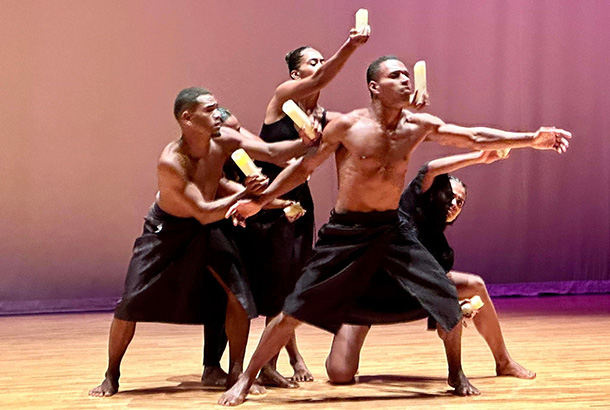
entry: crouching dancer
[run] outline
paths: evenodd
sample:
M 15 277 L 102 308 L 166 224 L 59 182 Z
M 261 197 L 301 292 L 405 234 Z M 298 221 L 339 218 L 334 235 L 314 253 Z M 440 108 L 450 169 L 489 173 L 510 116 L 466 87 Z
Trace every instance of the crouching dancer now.
M 267 186 L 268 180 L 261 176 L 250 176 L 245 182 L 246 186 L 229 194 L 223 192 L 223 165 L 235 149 L 244 148 L 254 158 L 281 164 L 295 156 L 302 155 L 308 147 L 300 141 L 291 141 L 269 144 L 244 138 L 236 131 L 221 125 L 217 102 L 210 92 L 201 88 L 189 88 L 179 92 L 174 105 L 174 113 L 182 133 L 181 137 L 166 146 L 157 162 L 159 193 L 145 220 L 143 233 L 135 242 L 122 297 L 117 304 L 109 335 L 108 367 L 103 382 L 88 393 L 92 396 L 110 396 L 118 392 L 121 361 L 135 333 L 136 322 L 144 321 L 151 322 L 184 323 L 222 326 L 226 309 L 226 331 L 229 342 L 230 364 L 227 386 L 232 385 L 241 372 L 249 327 L 249 320 L 258 314 L 235 247 L 226 232 L 230 225 L 224 218 L 227 211 L 237 200 L 258 194 Z

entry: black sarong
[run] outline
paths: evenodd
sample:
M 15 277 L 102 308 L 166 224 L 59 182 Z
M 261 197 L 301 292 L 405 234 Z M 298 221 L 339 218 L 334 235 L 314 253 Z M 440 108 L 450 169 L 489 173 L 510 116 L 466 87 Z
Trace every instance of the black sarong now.
M 351 212 L 343 214 L 334 213 L 327 224 L 322 227 L 312 257 L 307 263 L 293 293 L 288 297 L 283 309 L 285 313 L 303 321 L 335 333 L 343 323 L 365 325 L 410 321 L 432 316 L 445 330 L 451 330 L 461 320 L 461 313 L 454 284 L 447 277 L 443 269 L 427 250 L 406 229 L 401 229 L 396 210 L 383 212 Z
M 225 220 L 202 226 L 195 218 L 181 218 L 170 215 L 154 204 L 145 218 L 143 233 L 135 242 L 125 282 L 125 290 L 115 309 L 115 317 L 122 320 L 135 321 L 202 324 L 223 321 L 227 301 L 225 291 L 211 274 L 209 269 L 213 269 L 236 297 L 251 319 L 257 316 L 256 308 L 233 241 L 227 234 L 231 224 Z
M 307 260 L 311 255 L 314 237 L 314 221 L 313 200 L 307 182 L 292 191 L 285 198 L 297 200 L 307 210 L 306 214 L 294 222 L 289 222 L 282 209 L 264 210 L 248 219 L 245 229 L 239 227 L 236 233 L 239 249 L 246 266 L 249 280 L 259 314 L 271 317 L 280 313 L 286 297 L 293 291 L 296 283 Z

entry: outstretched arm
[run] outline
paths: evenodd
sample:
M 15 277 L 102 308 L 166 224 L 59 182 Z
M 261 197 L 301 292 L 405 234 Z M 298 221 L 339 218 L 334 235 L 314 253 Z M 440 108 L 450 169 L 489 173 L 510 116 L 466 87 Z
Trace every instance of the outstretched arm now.
M 298 100 L 318 92 L 334 79 L 339 72 L 356 49 L 367 41 L 370 35 L 370 26 L 366 26 L 359 31 L 351 28 L 349 37 L 336 53 L 331 57 L 312 75 L 297 81 L 289 80 L 278 86 L 267 109 L 265 121 L 269 123 L 277 120 L 277 116 L 282 114 L 282 104 L 289 99 Z
M 511 148 L 509 149 L 528 147 L 544 150 L 554 150 L 560 153 L 565 152 L 569 145 L 568 139 L 572 136 L 570 132 L 552 127 L 542 127 L 534 132 L 511 132 L 485 127 L 465 127 L 452 124 L 447 124 L 438 118 L 428 114 L 415 114 L 411 116 L 414 123 L 420 123 L 429 129 L 425 140 L 434 141 L 446 145 L 450 145 L 478 150 L 493 150 Z
M 303 142 L 304 139 L 294 140 L 289 140 L 271 143 L 267 143 L 258 138 L 248 138 L 231 128 L 222 126 L 221 133 L 224 143 L 228 144 L 229 149 L 233 151 L 239 148 L 244 148 L 253 159 L 269 162 L 281 166 L 285 166 L 290 159 L 304 155 L 310 147 L 310 144 Z
M 444 157 L 430 161 L 427 166 L 427 170 L 422 182 L 422 192 L 426 192 L 432 185 L 435 178 L 440 175 L 450 173 L 469 166 L 479 164 L 488 164 L 498 160 L 507 158 L 507 156 L 503 156 L 500 152 L 494 150 L 492 151 L 478 151 Z

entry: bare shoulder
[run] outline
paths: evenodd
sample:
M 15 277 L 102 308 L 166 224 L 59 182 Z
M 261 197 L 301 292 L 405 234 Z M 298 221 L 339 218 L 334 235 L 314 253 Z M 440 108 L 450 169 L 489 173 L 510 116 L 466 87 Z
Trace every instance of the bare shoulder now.
M 340 114 L 334 119 L 333 123 L 345 129 L 349 129 L 354 125 L 362 121 L 372 120 L 369 110 L 365 108 L 357 109 L 350 112 L 344 114 Z
M 162 152 L 158 160 L 157 167 L 160 174 L 169 174 L 186 175 L 188 166 L 190 162 L 185 154 L 181 151 L 179 141 L 173 141 L 166 146 Z
M 220 129 L 220 136 L 213 138 L 213 141 L 223 147 L 232 152 L 240 147 L 245 138 L 244 136 L 234 129 L 223 125 Z

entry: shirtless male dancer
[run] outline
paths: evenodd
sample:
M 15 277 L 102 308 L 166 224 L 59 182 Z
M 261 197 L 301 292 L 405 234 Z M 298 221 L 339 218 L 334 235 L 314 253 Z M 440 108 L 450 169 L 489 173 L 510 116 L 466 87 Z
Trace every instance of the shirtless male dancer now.
M 488 164 L 504 158 L 498 150 L 472 152 L 435 159 L 425 164 L 401 195 L 399 210 L 399 217 L 403 228 L 407 229 L 436 259 L 456 286 L 459 299 L 469 299 L 476 295 L 480 296 L 485 306 L 473 316 L 473 322 L 492 352 L 496 365 L 496 375 L 501 376 L 509 376 L 526 379 L 534 379 L 536 374 L 524 368 L 510 356 L 503 337 L 498 317 L 495 308 L 482 278 L 477 275 L 453 270 L 454 253 L 444 234 L 445 228 L 454 222 L 461 212 L 466 196 L 466 189 L 462 182 L 446 173 L 477 164 Z M 335 337 L 326 364 L 327 373 L 331 382 L 341 384 L 354 382 L 359 363 L 360 353 L 371 326 L 344 324 Z
M 249 319 L 258 315 L 247 281 L 242 273 L 241 262 L 233 243 L 225 231 L 232 226 L 224 218 L 227 211 L 237 200 L 260 193 L 267 184 L 266 177 L 252 176 L 245 181 L 246 186 L 225 195 L 223 188 L 228 184 L 222 178 L 222 166 L 235 149 L 244 148 L 254 158 L 281 164 L 305 152 L 307 145 L 300 141 L 289 141 L 270 144 L 245 138 L 233 129 L 222 127 L 216 100 L 210 92 L 201 88 L 188 88 L 179 93 L 174 104 L 174 113 L 182 133 L 181 137 L 167 145 L 160 156 L 157 167 L 159 192 L 145 220 L 143 234 L 136 240 L 125 283 L 124 293 L 116 308 L 109 335 L 108 366 L 103 383 L 88 392 L 92 396 L 110 396 L 118 392 L 121 361 L 135 333 L 136 321 L 198 324 L 219 323 L 218 316 L 226 311 L 226 331 L 229 342 L 230 364 L 227 386 L 231 386 L 241 372 L 249 327 Z
M 249 220 L 247 226 L 239 231 L 237 243 L 246 243 L 239 248 L 243 259 L 248 268 L 248 274 L 251 279 L 251 288 L 260 314 L 266 316 L 267 324 L 281 312 L 286 297 L 292 292 L 306 262 L 311 255 L 315 235 L 314 204 L 308 183 L 307 181 L 281 196 L 285 199 L 298 202 L 306 212 L 298 221 L 288 221 L 281 209 L 266 209 Z M 367 42 L 370 34 L 370 27 L 366 26 L 358 30 L 352 28 L 347 39 L 328 60 L 317 50 L 308 46 L 299 47 L 289 52 L 285 57 L 290 77 L 277 86 L 266 108 L 264 121 L 260 133 L 260 138 L 267 142 L 299 139 L 299 132 L 292 119 L 283 112 L 283 104 L 291 99 L 306 113 L 315 118 L 314 123 L 322 128 L 339 113 L 329 112 L 320 105 L 319 100 L 322 91 L 340 72 L 357 49 Z M 269 386 L 289 388 L 298 387 L 298 382 L 312 381 L 313 377 L 298 349 L 295 334 L 285 346 L 295 373 L 289 380 L 277 372 L 277 355 L 261 369 L 257 379 L 259 383 Z M 272 181 L 283 169 L 277 165 L 260 162 L 263 173 Z
M 461 369 L 460 334 L 461 313 L 455 288 L 438 263 L 426 249 L 399 227 L 397 210 L 410 155 L 421 142 L 430 141 L 473 149 L 486 150 L 525 147 L 563 151 L 567 150 L 569 133 L 555 128 L 541 128 L 535 132 L 517 133 L 480 127 L 469 128 L 448 124 L 431 114 L 413 113 L 406 110 L 412 90 L 408 70 L 402 62 L 393 56 L 384 56 L 372 63 L 367 70 L 368 89 L 371 95 L 371 106 L 342 115 L 326 127 L 318 150 L 306 155 L 285 169 L 257 200 L 239 200 L 228 213 L 243 219 L 257 212 L 264 204 L 302 182 L 331 154 L 335 154 L 339 186 L 334 212 L 329 221 L 321 230 L 314 250 L 294 291 L 287 299 L 282 313 L 267 326 L 246 370 L 232 387 L 220 397 L 219 404 L 229 406 L 243 403 L 259 369 L 287 342 L 295 328 L 303 321 L 337 334 L 343 323 L 362 325 L 397 322 L 431 316 L 438 324 L 439 333 L 445 344 L 449 368 L 448 381 L 458 395 L 478 394 L 478 390 L 471 385 Z

